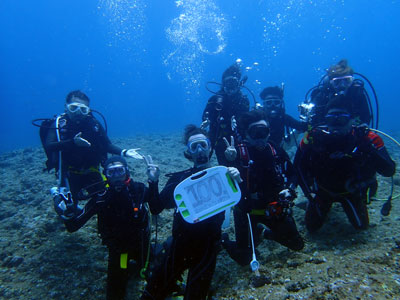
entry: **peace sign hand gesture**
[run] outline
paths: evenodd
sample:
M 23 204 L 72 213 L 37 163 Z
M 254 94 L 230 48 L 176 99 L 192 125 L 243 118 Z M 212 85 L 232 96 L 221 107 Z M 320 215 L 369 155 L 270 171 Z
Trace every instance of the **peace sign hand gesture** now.
M 237 153 L 237 152 L 234 146 L 234 138 L 235 137 L 231 136 L 231 143 L 230 145 L 228 141 L 224 136 L 223 139 L 227 148 L 226 149 L 224 153 L 225 154 L 225 158 L 229 161 L 233 161 L 236 159 Z
M 152 156 L 148 155 L 147 156 L 143 156 L 143 158 L 147 166 L 147 172 L 148 180 L 151 182 L 158 182 L 159 177 L 160 173 L 160 169 L 159 169 L 158 165 L 153 164 Z

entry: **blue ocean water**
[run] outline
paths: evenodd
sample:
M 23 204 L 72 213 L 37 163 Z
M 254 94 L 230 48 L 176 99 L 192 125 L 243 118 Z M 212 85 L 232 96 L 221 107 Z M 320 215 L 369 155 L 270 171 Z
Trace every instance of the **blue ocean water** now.
M 39 0 L 0 0 L 0 141 L 0 152 L 40 144 L 37 128 L 31 125 L 31 119 L 51 117 L 63 111 L 65 95 L 70 91 L 81 88 L 90 98 L 92 107 L 102 112 L 107 119 L 110 137 L 131 136 L 142 133 L 179 131 L 189 122 L 200 123 L 201 114 L 207 100 L 211 95 L 205 88 L 206 80 L 220 81 L 222 72 L 237 59 L 242 59 L 244 73 L 249 77 L 247 85 L 257 97 L 262 88 L 284 82 L 287 111 L 297 117 L 297 105 L 302 101 L 307 90 L 318 82 L 327 67 L 345 57 L 352 67 L 369 78 L 377 91 L 380 102 L 380 128 L 390 133 L 399 130 L 398 116 L 400 105 L 397 98 L 399 66 L 398 57 L 400 50 L 399 28 L 400 0 L 394 0 L 312 0 L 257 0 L 251 1 L 227 0 L 179 0 L 175 1 L 135 0 Z

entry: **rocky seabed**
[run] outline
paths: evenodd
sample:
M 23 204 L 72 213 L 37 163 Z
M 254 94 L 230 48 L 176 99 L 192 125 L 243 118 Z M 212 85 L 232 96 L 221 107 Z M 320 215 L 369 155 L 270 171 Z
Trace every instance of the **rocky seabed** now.
M 299 204 L 293 209 L 298 227 L 306 242 L 305 248 L 299 252 L 290 251 L 275 242 L 264 240 L 259 246 L 260 273 L 267 279 L 267 284 L 257 288 L 252 285 L 254 277 L 249 267 L 241 267 L 231 260 L 224 250 L 219 254 L 212 285 L 213 299 L 269 299 L 273 300 L 294 299 L 400 299 L 400 197 L 393 200 L 391 214 L 387 217 L 381 216 L 380 211 L 383 201 L 374 201 L 369 205 L 370 225 L 368 230 L 360 232 L 353 230 L 339 204 L 334 206 L 327 222 L 317 234 L 309 236 L 304 227 L 304 211 Z M 0 154 L 0 204 L 0 299 L 28 299 L 32 300 L 47 299 L 105 299 L 105 287 L 107 264 L 107 251 L 97 234 L 95 217 L 76 233 L 68 234 L 54 211 L 49 189 L 56 184 L 55 174 L 43 172 L 45 159 L 43 149 L 36 147 Z M 164 174 L 189 168 L 190 164 L 182 155 L 184 147 L 181 143 L 181 136 L 176 134 L 137 136 L 130 138 L 113 140 L 114 143 L 125 148 L 141 148 L 142 154 L 150 154 L 161 169 L 160 190 L 167 180 Z M 158 233 L 160 243 L 171 234 L 172 211 L 164 211 L 158 218 Z M 134 274 L 130 281 L 127 299 L 138 299 L 146 283 Z M 142 161 L 128 160 L 135 180 L 145 182 L 146 166 Z M 390 191 L 390 179 L 378 176 L 379 184 L 378 198 L 386 199 Z M 387 140 L 387 147 L 393 158 L 399 163 L 400 154 L 399 147 Z M 400 177 L 398 172 L 395 176 L 395 196 L 400 194 Z M 306 200 L 298 190 L 297 204 Z M 226 230 L 233 239 L 233 225 Z

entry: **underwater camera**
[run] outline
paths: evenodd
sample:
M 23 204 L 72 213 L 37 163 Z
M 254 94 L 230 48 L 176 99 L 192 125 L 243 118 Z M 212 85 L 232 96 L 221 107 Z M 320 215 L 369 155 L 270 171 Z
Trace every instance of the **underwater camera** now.
M 315 115 L 315 104 L 310 102 L 303 102 L 297 106 L 300 114 L 299 118 L 303 121 L 308 123 L 312 121 L 312 119 Z

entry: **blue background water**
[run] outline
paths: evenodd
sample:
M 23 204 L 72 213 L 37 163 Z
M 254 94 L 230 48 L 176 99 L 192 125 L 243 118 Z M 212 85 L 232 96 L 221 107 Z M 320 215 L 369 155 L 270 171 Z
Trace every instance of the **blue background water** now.
M 143 133 L 177 131 L 189 122 L 200 123 L 201 113 L 210 94 L 203 85 L 209 80 L 219 81 L 225 68 L 240 58 L 249 78 L 247 85 L 257 96 L 263 87 L 285 82 L 286 103 L 288 112 L 297 117 L 297 105 L 302 101 L 307 90 L 318 82 L 325 69 L 342 58 L 347 58 L 351 66 L 371 80 L 379 96 L 381 112 L 380 128 L 390 133 L 399 129 L 398 114 L 399 110 L 398 85 L 400 43 L 399 30 L 400 0 L 341 1 L 329 0 L 274 0 L 270 1 L 210 0 L 163 1 L 157 0 L 84 0 L 17 0 L 0 0 L 0 152 L 23 147 L 39 145 L 38 129 L 30 124 L 31 119 L 52 116 L 63 111 L 65 95 L 71 90 L 80 89 L 90 96 L 92 107 L 102 112 L 108 121 L 110 137 L 127 136 Z

